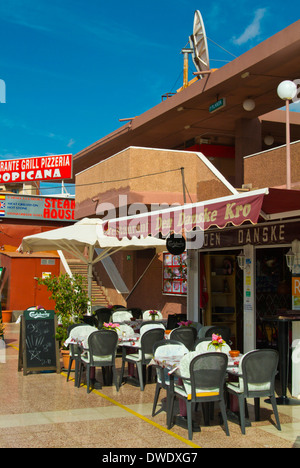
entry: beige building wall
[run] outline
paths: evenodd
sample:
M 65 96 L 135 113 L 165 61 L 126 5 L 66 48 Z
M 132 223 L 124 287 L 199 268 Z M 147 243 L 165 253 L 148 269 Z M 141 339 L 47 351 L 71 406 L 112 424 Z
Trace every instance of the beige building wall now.
M 77 219 L 87 216 L 99 215 L 102 203 L 109 203 L 119 208 L 120 196 L 126 196 L 120 204 L 128 205 L 135 203 L 142 203 L 148 205 L 155 203 L 166 203 L 170 205 L 174 203 L 184 204 L 183 182 L 181 168 L 184 168 L 185 194 L 187 203 L 199 201 L 228 195 L 233 193 L 234 189 L 208 159 L 200 153 L 184 151 L 176 151 L 134 147 L 130 147 L 76 175 L 76 208 L 75 215 Z
M 259 188 L 270 187 L 285 188 L 286 184 L 286 145 L 284 145 L 279 147 L 252 155 L 244 158 L 244 184 L 252 184 L 252 189 Z M 290 144 L 291 156 L 291 189 L 300 189 L 300 141 L 298 141 Z

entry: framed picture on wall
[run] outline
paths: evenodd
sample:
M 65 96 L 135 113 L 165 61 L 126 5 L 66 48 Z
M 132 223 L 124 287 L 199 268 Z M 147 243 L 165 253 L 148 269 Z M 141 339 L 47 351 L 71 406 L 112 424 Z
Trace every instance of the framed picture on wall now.
M 168 252 L 163 252 L 163 294 L 172 295 L 180 295 L 182 296 L 187 294 L 187 256 L 186 252 L 179 255 L 173 255 Z

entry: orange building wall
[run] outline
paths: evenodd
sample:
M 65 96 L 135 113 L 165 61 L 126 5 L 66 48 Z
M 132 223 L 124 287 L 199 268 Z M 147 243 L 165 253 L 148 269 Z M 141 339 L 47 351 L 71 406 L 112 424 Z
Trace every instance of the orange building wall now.
M 45 286 L 38 285 L 37 280 L 33 279 L 36 277 L 42 277 L 43 272 L 50 272 L 54 275 L 59 275 L 60 269 L 60 261 L 57 257 L 55 260 L 55 265 L 41 265 L 41 259 L 48 257 L 34 258 L 12 258 L 2 254 L 1 257 L 1 265 L 6 267 L 4 281 L 8 283 L 3 287 L 7 292 L 6 302 L 4 304 L 5 297 L 2 297 L 2 306 L 6 309 L 17 311 L 25 310 L 27 307 L 41 305 L 48 309 L 55 309 L 55 303 L 49 299 L 49 293 Z

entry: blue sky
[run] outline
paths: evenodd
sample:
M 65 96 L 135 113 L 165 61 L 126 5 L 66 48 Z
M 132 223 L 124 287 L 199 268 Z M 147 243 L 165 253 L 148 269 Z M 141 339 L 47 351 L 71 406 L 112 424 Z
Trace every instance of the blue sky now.
M 296 8 L 286 8 L 285 4 L 276 0 L 266 2 L 254 0 L 250 2 L 243 0 L 232 2 L 221 0 L 210 2 L 186 0 L 153 0 L 149 2 L 138 0 L 109 2 L 101 0 L 2 0 L 0 4 L 0 78 L 6 84 L 6 103 L 0 103 L 0 159 L 6 159 L 54 154 L 76 153 L 122 125 L 118 120 L 139 115 L 160 102 L 163 94 L 176 91 L 182 84 L 183 60 L 181 50 L 186 45 L 193 28 L 194 10 L 201 10 L 207 34 L 211 68 L 218 68 L 297 20 Z M 191 62 L 191 73 L 195 71 Z

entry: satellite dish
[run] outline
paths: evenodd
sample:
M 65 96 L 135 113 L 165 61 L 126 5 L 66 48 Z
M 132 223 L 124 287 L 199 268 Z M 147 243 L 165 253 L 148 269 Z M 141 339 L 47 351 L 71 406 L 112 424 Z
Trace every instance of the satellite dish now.
M 209 62 L 209 57 L 206 34 L 203 20 L 200 11 L 196 9 L 194 16 L 193 34 L 190 37 L 190 45 L 193 50 L 192 56 L 194 64 L 198 72 L 204 71 L 208 71 L 210 69 Z

